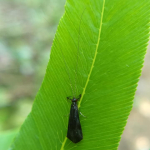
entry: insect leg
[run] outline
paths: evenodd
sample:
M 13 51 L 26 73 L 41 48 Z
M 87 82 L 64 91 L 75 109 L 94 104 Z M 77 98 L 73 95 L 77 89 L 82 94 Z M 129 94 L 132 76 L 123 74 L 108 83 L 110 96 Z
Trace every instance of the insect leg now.
M 84 116 L 80 111 L 80 113 L 83 117 L 87 117 L 85 116 Z
M 81 96 L 81 94 L 80 94 L 77 99 L 78 100 L 80 100 Z
M 66 98 L 68 99 L 66 100 L 72 100 L 71 96 L 70 96 Z

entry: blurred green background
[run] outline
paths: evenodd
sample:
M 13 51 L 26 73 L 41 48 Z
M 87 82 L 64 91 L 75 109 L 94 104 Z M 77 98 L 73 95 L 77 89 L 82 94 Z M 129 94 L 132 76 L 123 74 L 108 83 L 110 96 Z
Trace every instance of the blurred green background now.
M 16 134 L 27 116 L 31 110 L 34 98 L 43 80 L 50 54 L 50 50 L 56 29 L 60 19 L 64 12 L 64 8 L 65 0 L 28 0 L 24 1 L 18 0 L 0 0 L 0 150 L 6 150 L 9 146 L 13 138 Z M 149 49 L 146 58 L 145 63 L 134 102 L 134 107 L 129 117 L 128 122 L 122 137 L 120 147 L 119 145 L 119 150 L 149 150 L 150 144 L 150 129 L 149 131 L 150 123 L 150 69 L 150 54 Z M 3 148 L 2 145 L 6 145 Z

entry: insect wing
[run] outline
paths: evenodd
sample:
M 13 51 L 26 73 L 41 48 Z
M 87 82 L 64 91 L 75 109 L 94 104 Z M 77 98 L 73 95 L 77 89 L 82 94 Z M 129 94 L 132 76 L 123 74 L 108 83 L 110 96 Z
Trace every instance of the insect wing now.
M 72 102 L 72 105 L 71 106 L 69 119 L 68 128 L 67 136 L 72 142 L 76 143 L 82 140 L 83 138 L 81 126 L 79 118 L 79 116 L 77 104 L 76 102 Z

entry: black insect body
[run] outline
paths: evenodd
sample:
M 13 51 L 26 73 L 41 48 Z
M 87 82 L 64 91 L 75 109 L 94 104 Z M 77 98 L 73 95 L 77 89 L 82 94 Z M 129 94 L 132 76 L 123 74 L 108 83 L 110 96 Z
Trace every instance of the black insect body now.
M 71 98 L 68 97 L 66 98 L 72 101 L 70 112 L 68 127 L 68 131 L 67 134 L 68 140 L 69 138 L 72 142 L 76 143 L 82 140 L 83 138 L 81 126 L 79 118 L 79 116 L 77 102 L 81 97 L 81 95 L 78 96 L 80 97 L 76 99 L 76 98 L 71 99 Z

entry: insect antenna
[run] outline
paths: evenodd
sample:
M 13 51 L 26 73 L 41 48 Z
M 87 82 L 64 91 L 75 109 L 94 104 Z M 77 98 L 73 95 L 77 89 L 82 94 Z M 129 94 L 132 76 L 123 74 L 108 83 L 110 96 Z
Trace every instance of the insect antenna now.
M 55 36 L 57 41 L 58 41 L 61 51 L 63 58 L 63 59 L 65 66 L 67 74 L 69 78 L 70 84 L 72 90 L 72 94 L 75 98 L 75 94 L 73 89 L 73 85 L 70 74 L 69 69 L 69 68 L 65 59 L 63 52 L 61 48 L 61 43 L 60 45 L 59 41 L 57 37 L 57 33 L 56 36 Z
M 77 73 L 78 67 L 79 53 L 79 41 L 80 37 L 81 25 L 82 18 L 86 8 L 84 8 L 83 12 L 82 12 L 79 24 L 79 28 L 78 39 L 78 44 L 77 51 L 76 64 L 76 69 L 75 74 L 76 72 L 75 81 L 75 97 L 77 92 L 78 92 L 77 83 L 78 74 Z

